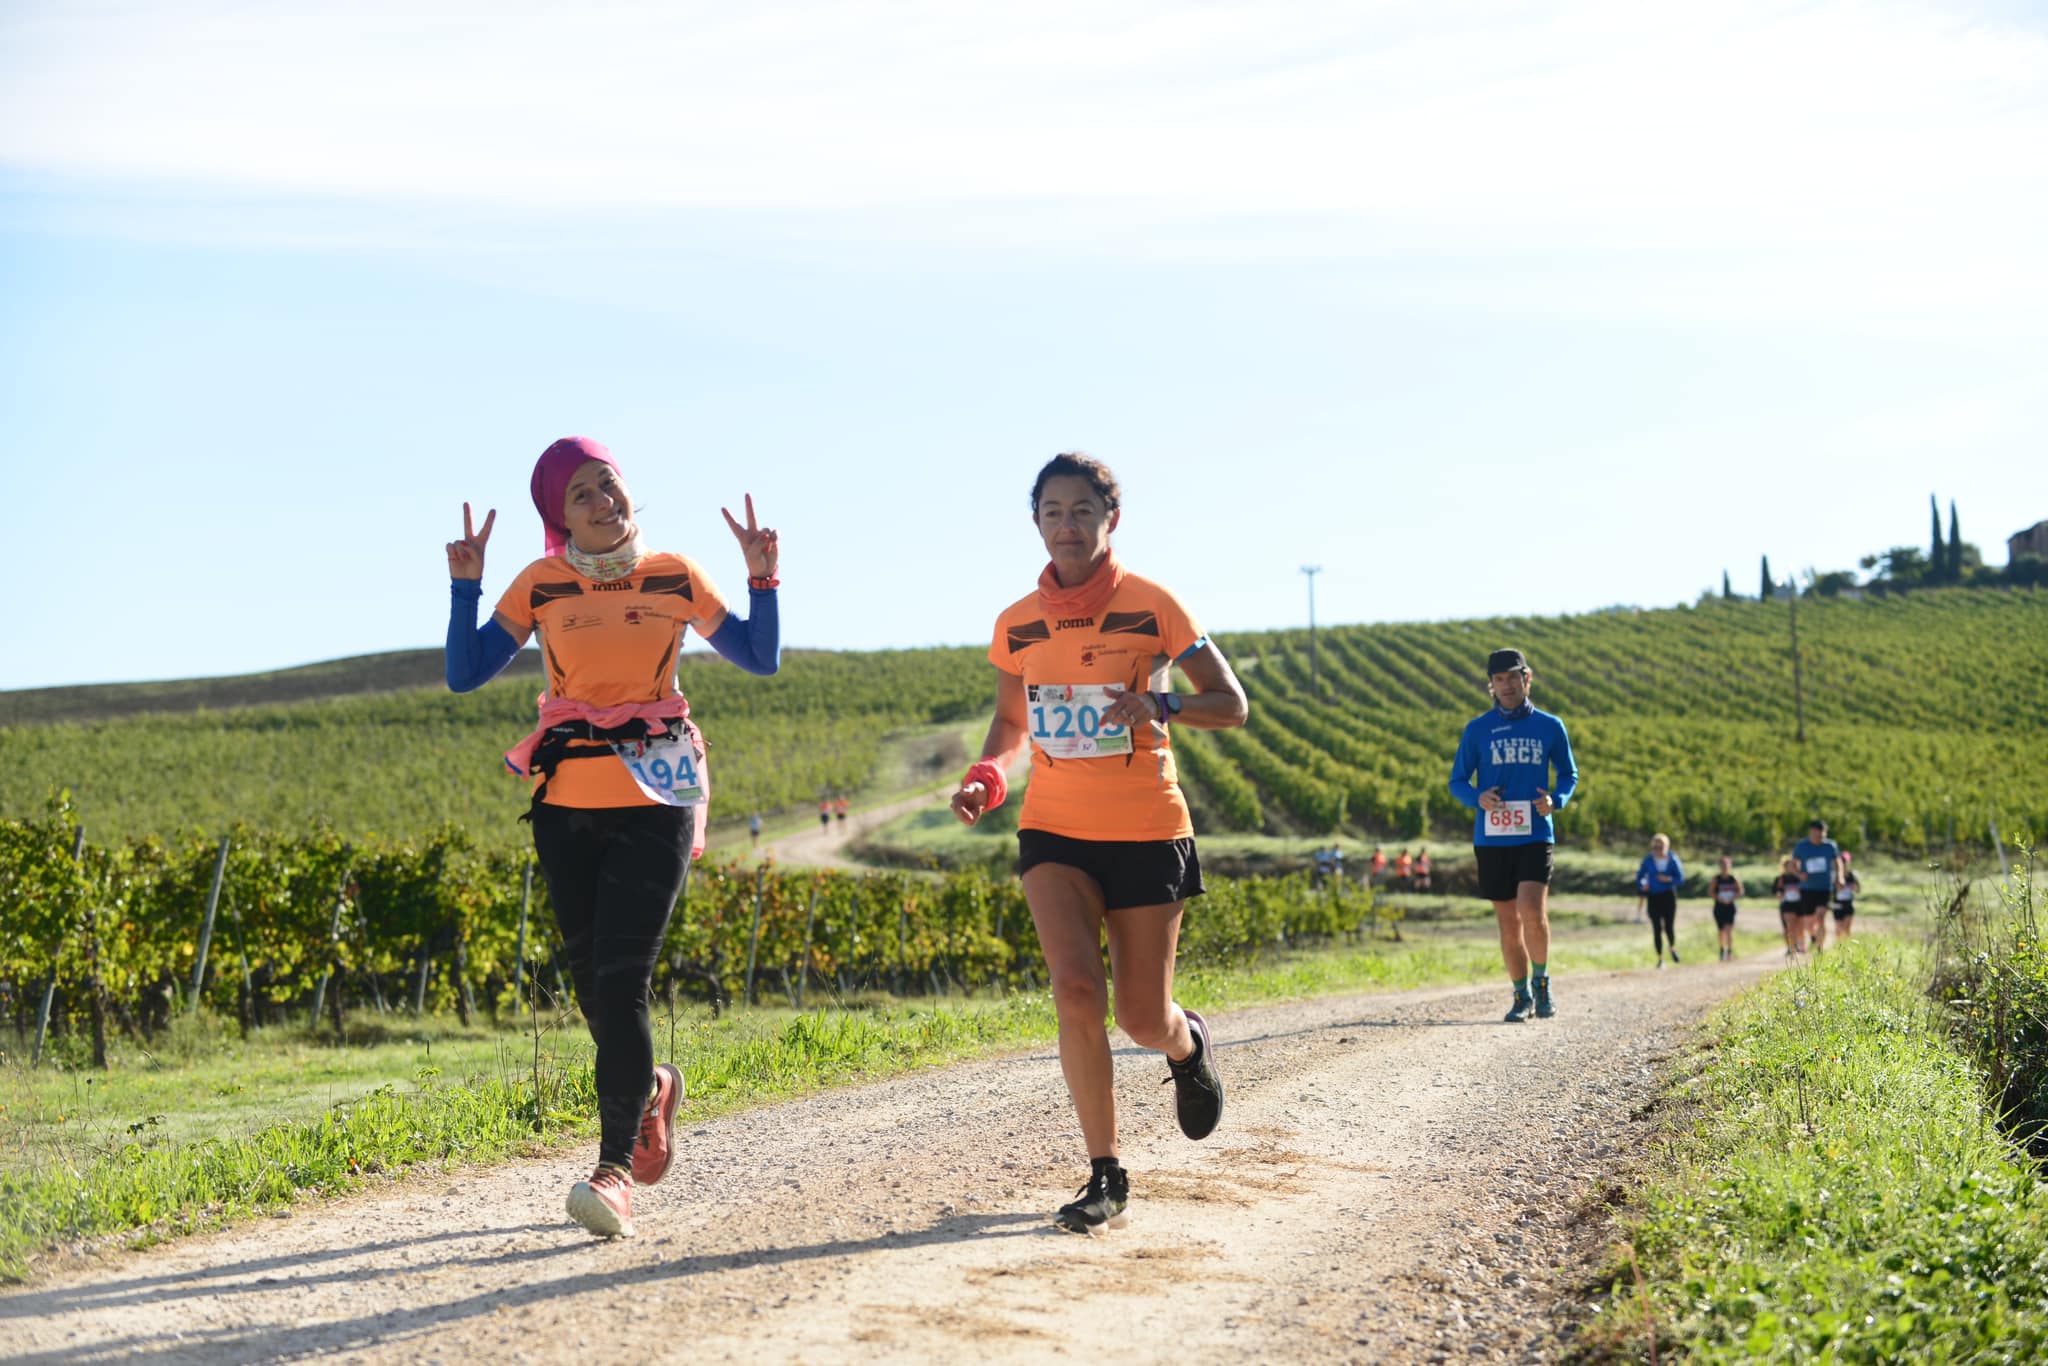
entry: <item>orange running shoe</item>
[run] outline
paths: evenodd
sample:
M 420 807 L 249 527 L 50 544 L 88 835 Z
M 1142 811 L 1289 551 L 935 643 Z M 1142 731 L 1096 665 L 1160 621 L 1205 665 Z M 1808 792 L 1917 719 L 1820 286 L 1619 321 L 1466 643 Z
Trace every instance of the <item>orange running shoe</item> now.
M 565 1202 L 568 1214 L 594 1235 L 604 1238 L 631 1237 L 634 1233 L 631 1211 L 631 1175 L 626 1169 L 601 1163 L 589 1179 L 574 1183 Z
M 644 1110 L 632 1159 L 632 1174 L 635 1184 L 652 1186 L 662 1180 L 671 1165 L 674 1153 L 673 1133 L 675 1115 L 684 1094 L 683 1076 L 677 1067 L 664 1063 L 655 1068 L 656 1090 Z

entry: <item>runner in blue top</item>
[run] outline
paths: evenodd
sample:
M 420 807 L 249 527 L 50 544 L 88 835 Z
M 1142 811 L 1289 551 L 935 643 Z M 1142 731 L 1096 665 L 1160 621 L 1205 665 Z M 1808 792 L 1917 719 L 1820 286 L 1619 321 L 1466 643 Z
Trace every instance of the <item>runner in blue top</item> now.
M 1841 875 L 1841 849 L 1828 836 L 1827 822 L 1816 817 L 1810 823 L 1807 838 L 1798 843 L 1792 852 L 1802 874 L 1800 917 L 1800 936 L 1803 948 L 1806 941 L 1813 940 L 1816 953 L 1825 946 L 1818 941 L 1820 918 L 1828 908 Z
M 1533 676 L 1520 650 L 1502 648 L 1489 655 L 1487 670 L 1495 707 L 1465 726 L 1449 780 L 1450 794 L 1476 812 L 1474 842 L 1481 894 L 1495 905 L 1505 967 L 1514 985 L 1514 998 L 1505 1020 L 1519 1023 L 1532 1011 L 1541 1018 L 1555 1014 L 1547 966 L 1550 932 L 1547 917 L 1547 891 L 1552 867 L 1553 813 L 1565 807 L 1579 778 L 1563 723 L 1528 702 Z
M 1656 955 L 1656 967 L 1661 970 L 1664 966 L 1665 941 L 1669 940 L 1671 961 L 1675 964 L 1680 961 L 1675 934 L 1676 895 L 1685 875 L 1681 860 L 1673 853 L 1668 835 L 1659 833 L 1652 836 L 1650 853 L 1644 857 L 1638 869 L 1637 884 L 1640 896 L 1647 901 Z

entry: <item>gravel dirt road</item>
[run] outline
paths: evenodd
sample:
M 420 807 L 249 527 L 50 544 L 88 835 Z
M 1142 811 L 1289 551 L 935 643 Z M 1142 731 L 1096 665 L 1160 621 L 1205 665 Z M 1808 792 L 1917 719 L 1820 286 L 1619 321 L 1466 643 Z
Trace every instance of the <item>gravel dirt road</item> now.
M 80 1264 L 0 1296 L 0 1356 L 22 1361 L 250 1361 L 330 1355 L 352 1361 L 578 1360 L 602 1355 L 675 1361 L 1096 1360 L 1183 1362 L 1549 1360 L 1558 1342 L 1549 1315 L 1582 1264 L 1593 1183 L 1629 1171 L 1662 1067 L 1706 1010 L 1775 966 L 1769 955 L 1736 964 L 1560 977 L 1558 1019 L 1504 1026 L 1502 985 L 1335 999 L 1244 1011 L 1213 1020 L 1229 1096 L 1223 1128 L 1201 1145 L 1178 1136 L 1159 1057 L 1124 1049 L 1117 1065 L 1134 1199 L 1129 1226 L 1092 1239 L 1053 1231 L 1046 1216 L 1086 1178 L 1085 1159 L 1050 1048 L 901 1078 L 682 1128 L 682 1150 L 667 1182 L 637 1193 L 637 1238 L 598 1243 L 560 1213 L 565 1187 L 587 1170 L 587 1152 L 405 1182 L 220 1233 Z

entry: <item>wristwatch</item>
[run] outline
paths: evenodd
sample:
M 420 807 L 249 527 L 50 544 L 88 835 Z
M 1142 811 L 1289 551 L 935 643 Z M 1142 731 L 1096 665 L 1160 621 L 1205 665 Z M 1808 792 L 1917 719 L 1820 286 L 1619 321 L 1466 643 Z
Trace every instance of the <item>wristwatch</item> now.
M 1161 724 L 1167 724 L 1181 713 L 1184 699 L 1176 693 L 1162 691 L 1154 694 L 1159 707 Z

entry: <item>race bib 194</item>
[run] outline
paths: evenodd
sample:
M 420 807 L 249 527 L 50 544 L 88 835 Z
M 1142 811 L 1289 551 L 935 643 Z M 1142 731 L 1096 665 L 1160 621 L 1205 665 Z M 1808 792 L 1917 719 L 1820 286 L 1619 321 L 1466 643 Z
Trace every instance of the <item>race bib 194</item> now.
M 675 737 L 640 741 L 614 742 L 612 747 L 641 791 L 650 798 L 665 805 L 681 807 L 692 806 L 704 801 L 705 791 L 701 771 L 701 761 L 688 734 Z
M 1518 835 L 1531 833 L 1533 829 L 1533 803 L 1527 800 L 1517 801 L 1503 801 L 1499 807 L 1483 812 L 1485 833 L 1492 835 Z
M 1093 685 L 1027 684 L 1027 718 L 1031 742 L 1052 759 L 1093 758 L 1130 753 L 1134 743 L 1128 727 L 1105 719 L 1104 713 L 1121 691 Z

